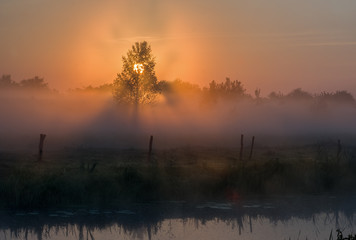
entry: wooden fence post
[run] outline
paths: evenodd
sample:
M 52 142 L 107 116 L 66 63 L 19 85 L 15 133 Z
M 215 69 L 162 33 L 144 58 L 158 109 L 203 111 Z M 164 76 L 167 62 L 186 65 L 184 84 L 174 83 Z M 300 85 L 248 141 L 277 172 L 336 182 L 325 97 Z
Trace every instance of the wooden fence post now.
M 46 134 L 40 134 L 39 149 L 39 156 L 38 160 L 40 161 L 42 160 L 43 150 L 44 141 L 46 137 Z
M 239 160 L 242 161 L 243 159 L 243 140 L 244 136 L 245 135 L 241 134 L 240 147 L 240 153 Z
M 252 139 L 251 147 L 250 151 L 249 160 L 253 159 L 252 158 L 253 151 L 254 145 L 255 136 L 253 136 Z
M 151 134 L 149 144 L 148 158 L 147 158 L 149 162 L 151 160 L 152 148 L 153 141 L 153 137 Z

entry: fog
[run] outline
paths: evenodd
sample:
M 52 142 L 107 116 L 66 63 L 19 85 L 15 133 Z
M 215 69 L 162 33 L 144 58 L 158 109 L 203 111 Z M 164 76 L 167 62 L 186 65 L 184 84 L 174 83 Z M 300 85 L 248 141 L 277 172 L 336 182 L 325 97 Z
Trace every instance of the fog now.
M 154 105 L 140 107 L 135 112 L 133 108 L 118 106 L 114 103 L 111 93 L 79 92 L 56 93 L 52 92 L 43 93 L 31 91 L 21 92 L 2 91 L 0 95 L 0 151 L 23 150 L 30 150 L 37 151 L 40 133 L 46 134 L 45 149 L 57 150 L 68 148 L 146 148 L 151 134 L 154 138 L 154 148 L 168 148 L 186 146 L 228 147 L 239 147 L 240 135 L 244 135 L 248 145 L 252 136 L 256 136 L 256 145 L 263 146 L 297 144 L 313 144 L 319 141 L 336 141 L 340 139 L 345 143 L 349 143 L 356 138 L 356 129 L 353 121 L 356 117 L 356 110 L 353 105 L 337 104 L 330 104 L 321 108 L 310 102 L 297 101 L 283 102 L 267 101 L 259 103 L 254 99 L 243 99 L 238 101 L 220 100 L 214 103 L 205 103 L 200 96 L 189 94 L 173 97 L 161 96 Z

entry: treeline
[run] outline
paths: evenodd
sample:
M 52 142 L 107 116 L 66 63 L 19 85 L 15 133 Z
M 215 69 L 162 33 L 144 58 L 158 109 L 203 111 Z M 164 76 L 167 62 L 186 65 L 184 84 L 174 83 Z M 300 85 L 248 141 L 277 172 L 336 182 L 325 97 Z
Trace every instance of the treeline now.
M 70 89 L 70 92 L 83 92 L 81 93 L 90 92 L 108 92 L 112 92 L 112 84 L 104 84 L 96 87 L 94 87 L 91 85 L 84 87 L 80 88 Z
M 308 92 L 304 91 L 300 88 L 298 88 L 285 95 L 284 94 L 279 92 L 280 93 L 273 92 L 269 94 L 268 98 L 271 100 L 283 102 L 288 101 L 294 100 L 301 101 L 315 101 L 320 103 L 325 102 L 343 103 L 346 104 L 354 104 L 356 103 L 354 98 L 352 94 L 344 90 L 341 91 L 339 90 L 335 92 L 326 92 L 324 91 L 318 94 L 312 94 Z
M 36 76 L 32 78 L 25 79 L 19 82 L 14 81 L 11 76 L 12 75 L 3 75 L 0 79 L 0 90 L 21 90 L 19 89 L 26 90 L 35 90 L 50 91 L 50 89 L 48 85 L 49 84 L 44 81 L 44 79 L 37 76 Z
M 245 88 L 241 82 L 237 80 L 233 81 L 229 78 L 227 78 L 222 82 L 211 81 L 208 86 L 202 88 L 198 85 L 178 80 L 172 82 L 164 81 L 160 81 L 160 90 L 163 95 L 167 95 L 167 93 L 173 93 L 185 95 L 194 95 L 199 96 L 203 103 L 213 104 L 222 101 L 226 102 L 227 101 L 237 102 L 242 101 L 252 101 L 258 104 L 262 104 L 272 102 L 282 103 L 295 102 L 301 102 L 305 103 L 309 102 L 315 104 L 320 107 L 328 103 L 344 104 L 356 106 L 356 101 L 352 94 L 344 90 L 340 90 L 333 92 L 326 92 L 324 91 L 319 93 L 313 94 L 303 90 L 301 88 L 297 88 L 286 94 L 279 92 L 272 92 L 266 97 L 261 97 L 261 90 L 257 88 L 254 92 L 254 95 L 248 94 Z
M 271 102 L 285 103 L 290 102 L 311 102 L 315 103 L 319 106 L 329 103 L 345 104 L 350 105 L 356 105 L 356 101 L 352 94 L 344 90 L 340 90 L 333 92 L 322 92 L 313 94 L 303 90 L 301 88 L 297 88 L 288 93 L 277 92 L 273 91 L 266 97 L 261 97 L 261 89 L 256 89 L 253 95 L 247 93 L 246 89 L 241 81 L 226 78 L 225 81 L 220 82 L 212 81 L 205 88 L 198 85 L 178 79 L 173 81 L 167 81 L 163 80 L 158 82 L 158 93 L 162 95 L 167 99 L 187 98 L 192 97 L 198 98 L 205 104 L 214 104 L 220 101 L 230 101 L 235 102 L 244 101 L 253 101 L 257 104 L 261 104 Z M 0 79 L 0 90 L 16 89 L 31 90 L 54 91 L 50 89 L 48 83 L 44 81 L 44 79 L 37 76 L 17 82 L 11 79 L 11 75 L 3 75 Z M 93 92 L 104 93 L 112 92 L 113 88 L 113 84 L 104 84 L 96 87 L 90 85 L 85 87 L 72 89 L 68 90 L 71 92 Z

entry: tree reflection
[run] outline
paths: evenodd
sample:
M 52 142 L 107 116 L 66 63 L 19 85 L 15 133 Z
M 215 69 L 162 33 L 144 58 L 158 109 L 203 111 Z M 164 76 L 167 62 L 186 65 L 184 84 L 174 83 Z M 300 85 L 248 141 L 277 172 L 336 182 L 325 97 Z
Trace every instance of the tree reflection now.
M 313 222 L 314 226 L 317 222 L 327 224 L 334 224 L 336 229 L 347 223 L 351 226 L 355 225 L 353 218 L 356 211 L 353 198 L 305 197 L 266 199 L 258 201 L 247 201 L 231 205 L 231 209 L 219 209 L 215 203 L 208 203 L 200 207 L 196 205 L 187 203 L 174 203 L 140 204 L 128 206 L 131 212 L 136 213 L 127 215 L 128 211 L 97 211 L 94 215 L 92 210 L 74 209 L 67 211 L 57 211 L 56 215 L 50 212 L 46 212 L 35 214 L 27 214 L 1 213 L 0 218 L 0 227 L 3 237 L 14 239 L 29 239 L 35 235 L 38 240 L 47 239 L 59 235 L 80 240 L 88 239 L 95 240 L 96 233 L 106 231 L 129 235 L 133 238 L 141 238 L 146 237 L 151 240 L 158 232 L 162 231 L 162 224 L 168 227 L 167 234 L 172 237 L 174 233 L 174 224 L 180 223 L 183 227 L 192 226 L 197 230 L 207 227 L 209 222 L 224 223 L 233 229 L 237 229 L 240 236 L 244 231 L 252 233 L 255 229 L 254 224 L 260 223 L 266 220 L 275 226 L 279 222 L 285 223 L 294 219 Z

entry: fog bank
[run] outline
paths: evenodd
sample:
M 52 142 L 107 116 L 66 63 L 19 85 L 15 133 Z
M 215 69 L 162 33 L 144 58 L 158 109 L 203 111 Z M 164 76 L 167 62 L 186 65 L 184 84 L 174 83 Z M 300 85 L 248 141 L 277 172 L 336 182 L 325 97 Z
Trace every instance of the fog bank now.
M 315 105 L 301 101 L 282 103 L 272 101 L 259 103 L 252 99 L 247 99 L 239 101 L 219 101 L 213 104 L 205 104 L 198 96 L 185 96 L 169 102 L 164 96 L 156 103 L 150 106 L 140 107 L 136 113 L 132 108 L 117 106 L 113 101 L 110 93 L 83 93 L 73 92 L 64 94 L 31 92 L 21 93 L 8 91 L 0 93 L 0 151 L 21 150 L 29 150 L 37 151 L 40 132 L 46 134 L 45 147 L 52 150 L 66 148 L 146 148 L 150 135 L 154 136 L 154 148 L 166 148 L 186 146 L 231 147 L 239 147 L 240 135 L 244 134 L 248 146 L 252 136 L 256 136 L 256 145 L 312 144 L 324 140 L 336 141 L 340 139 L 344 142 L 351 144 L 356 138 L 356 129 L 353 124 L 356 117 L 356 108 L 350 105 L 336 104 L 321 108 Z

